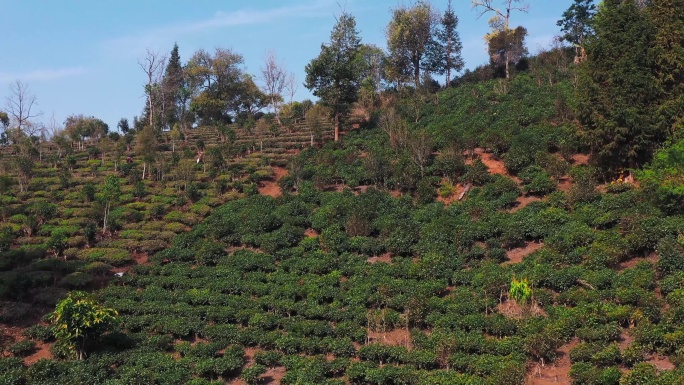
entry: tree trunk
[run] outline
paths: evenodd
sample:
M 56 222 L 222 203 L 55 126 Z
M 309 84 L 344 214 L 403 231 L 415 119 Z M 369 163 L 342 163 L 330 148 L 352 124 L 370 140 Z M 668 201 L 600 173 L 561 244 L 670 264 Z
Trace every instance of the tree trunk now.
M 413 60 L 414 74 L 414 80 L 416 89 L 418 89 L 420 85 L 420 62 L 418 58 L 414 58 Z
M 339 112 L 335 114 L 335 120 L 334 137 L 334 141 L 337 142 L 339 138 Z

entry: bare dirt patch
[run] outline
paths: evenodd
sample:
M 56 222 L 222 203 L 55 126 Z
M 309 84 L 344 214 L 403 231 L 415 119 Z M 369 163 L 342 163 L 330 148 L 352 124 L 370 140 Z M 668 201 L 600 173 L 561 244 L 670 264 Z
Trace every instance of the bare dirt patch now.
M 550 365 L 541 366 L 541 364 L 535 364 L 530 370 L 526 379 L 526 385 L 554 385 L 565 384 L 570 385 L 572 381 L 569 375 L 571 367 L 571 363 L 569 355 L 570 350 L 579 343 L 579 339 L 574 339 L 569 343 L 558 348 L 558 356 L 554 363 Z
M 632 258 L 626 261 L 621 262 L 619 265 L 620 269 L 627 269 L 632 268 L 639 264 L 641 262 L 645 262 L 643 261 L 649 262 L 655 265 L 658 261 L 658 257 L 656 253 L 652 253 L 646 257 L 642 257 Z
M 654 365 L 657 369 L 661 371 L 668 370 L 673 370 L 676 366 L 670 361 L 668 357 L 661 356 L 657 355 L 652 355 L 647 357 L 645 361 L 647 363 Z
M 558 184 L 557 189 L 560 191 L 565 192 L 569 192 L 573 186 L 573 182 L 571 178 L 561 178 L 558 180 Z
M 380 255 L 371 257 L 366 260 L 368 263 L 372 264 L 380 262 L 384 263 L 391 264 L 391 253 L 387 253 Z
M 536 303 L 529 306 L 525 306 L 518 304 L 516 300 L 511 299 L 507 299 L 497 304 L 497 312 L 509 318 L 520 319 L 528 315 L 537 316 L 547 316 L 546 312 L 540 307 Z
M 446 206 L 458 201 L 458 198 L 464 190 L 465 188 L 461 183 L 454 185 L 453 193 L 448 196 L 444 197 L 438 194 L 438 195 L 436 199 L 437 201 L 442 203 Z
M 277 167 L 272 167 L 274 173 L 273 177 L 269 180 L 262 181 L 261 184 L 258 188 L 259 194 L 274 197 L 278 197 L 282 195 L 282 191 L 280 187 L 277 183 L 280 179 L 288 174 L 287 169 L 283 167 L 279 167 L 275 166 Z
M 266 372 L 260 377 L 264 383 L 269 384 L 280 384 L 282 380 L 286 373 L 286 369 L 283 367 L 275 367 L 273 368 L 268 368 Z
M 36 342 L 36 351 L 31 355 L 24 358 L 24 364 L 28 366 L 33 364 L 42 359 L 53 359 L 50 349 L 51 343 L 45 343 L 41 341 Z
M 515 204 L 510 210 L 511 214 L 525 207 L 534 202 L 542 201 L 544 199 L 543 198 L 535 196 L 521 196 L 517 198 L 516 197 Z
M 397 329 L 383 332 L 377 331 L 370 331 L 368 334 L 368 339 L 369 343 L 376 343 L 384 345 L 397 346 L 410 346 L 411 340 L 410 334 L 407 330 L 403 329 Z
M 311 238 L 319 236 L 319 233 L 315 230 L 311 228 L 309 228 L 305 230 L 304 235 Z
M 477 158 L 479 158 L 488 169 L 490 174 L 494 174 L 507 175 L 507 171 L 504 164 L 502 160 L 496 159 L 494 155 L 485 151 L 484 149 L 480 148 L 476 148 L 473 153 Z M 473 159 L 466 159 L 466 164 L 473 164 Z
M 519 248 L 512 249 L 507 251 L 507 255 L 508 261 L 504 262 L 503 265 L 521 263 L 526 256 L 538 250 L 544 246 L 544 243 L 529 242 L 526 246 Z
M 589 163 L 589 155 L 583 154 L 574 154 L 576 155 L 572 155 L 570 159 L 570 163 L 574 165 L 588 165 Z

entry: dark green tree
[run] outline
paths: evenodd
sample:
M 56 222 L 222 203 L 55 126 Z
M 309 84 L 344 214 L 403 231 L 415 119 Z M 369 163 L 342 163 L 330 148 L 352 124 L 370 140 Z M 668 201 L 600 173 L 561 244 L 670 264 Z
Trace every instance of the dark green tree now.
M 197 51 L 190 59 L 185 68 L 185 75 L 191 97 L 190 108 L 201 124 L 231 123 L 235 115 L 239 114 L 240 98 L 244 86 L 243 82 L 245 77 L 241 67 L 244 62 L 243 56 L 229 49 L 217 48 L 213 55 L 203 50 Z
M 400 6 L 392 10 L 392 18 L 386 29 L 388 51 L 390 58 L 389 63 L 393 66 L 397 66 L 392 71 L 398 75 L 412 72 L 414 84 L 417 88 L 420 84 L 421 67 L 428 67 L 426 54 L 431 41 L 437 20 L 437 15 L 429 2 L 417 1 L 412 7 Z
M 646 13 L 640 10 L 634 0 L 605 0 L 600 7 L 595 19 L 595 35 L 587 44 L 587 60 L 581 65 L 578 103 L 580 120 L 583 124 L 582 135 L 591 150 L 593 162 L 607 171 L 617 171 L 621 168 L 641 165 L 648 160 L 661 135 L 653 129 L 653 104 L 657 96 L 650 45 L 653 39 L 654 29 Z
M 448 5 L 439 25 L 435 31 L 433 38 L 429 44 L 427 54 L 428 64 L 430 71 L 439 74 L 446 74 L 446 81 L 445 85 L 448 87 L 451 80 L 451 76 L 452 70 L 458 72 L 462 70 L 464 66 L 464 62 L 461 55 L 462 45 L 459 34 L 457 30 L 458 24 L 458 19 L 453 10 L 451 4 L 451 0 L 449 0 Z
M 351 14 L 342 13 L 338 19 L 331 33 L 329 45 L 321 44 L 321 51 L 318 57 L 314 58 L 305 68 L 306 74 L 305 85 L 316 96 L 320 98 L 321 103 L 332 108 L 335 124 L 335 140 L 338 140 L 340 120 L 358 98 L 358 91 L 360 87 L 362 66 L 360 64 L 359 55 L 360 39 L 357 32 L 355 19 Z
M 669 137 L 676 136 L 679 140 L 684 124 L 684 0 L 661 0 L 651 2 L 648 9 L 653 25 L 657 26 L 653 40 L 654 72 L 661 99 L 656 106 L 655 123 L 659 132 L 667 133 Z
M 184 75 L 179 53 L 178 45 L 174 44 L 166 67 L 162 84 L 164 100 L 164 124 L 169 127 L 173 127 L 173 124 L 178 122 L 180 118 L 181 102 L 180 102 L 182 90 L 184 83 Z
M 563 33 L 562 39 L 572 44 L 575 49 L 575 62 L 580 62 L 586 57 L 585 46 L 585 42 L 588 37 L 592 36 L 594 32 L 592 23 L 596 12 L 596 7 L 593 0 L 574 0 L 573 4 L 563 13 L 562 18 L 557 23 Z

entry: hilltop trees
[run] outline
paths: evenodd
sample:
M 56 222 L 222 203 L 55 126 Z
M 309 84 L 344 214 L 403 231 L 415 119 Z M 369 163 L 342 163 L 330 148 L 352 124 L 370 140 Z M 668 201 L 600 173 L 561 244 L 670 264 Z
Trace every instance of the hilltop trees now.
M 283 96 L 282 94 L 286 86 L 288 77 L 289 76 L 281 63 L 279 63 L 274 52 L 270 51 L 265 55 L 264 65 L 261 69 L 262 78 L 266 89 L 266 95 L 269 99 L 270 105 L 274 112 L 279 125 L 283 125 L 280 119 L 280 106 L 283 100 Z
M 6 101 L 7 113 L 12 122 L 16 125 L 16 135 L 22 134 L 30 136 L 36 133 L 32 131 L 31 119 L 43 114 L 35 110 L 37 103 L 37 97 L 29 91 L 28 84 L 18 80 L 8 86 L 11 94 Z M 9 122 L 6 116 L 2 122 L 5 127 L 9 126 Z
M 586 58 L 585 45 L 587 38 L 593 35 L 593 27 L 592 23 L 596 10 L 593 0 L 575 0 L 573 4 L 564 12 L 561 18 L 557 23 L 563 33 L 562 39 L 572 44 L 575 49 L 575 62 L 579 62 Z
M 155 126 L 155 115 L 163 115 L 163 111 L 160 112 L 157 106 L 160 105 L 163 98 L 160 85 L 161 79 L 161 73 L 164 67 L 166 57 L 148 49 L 144 58 L 138 60 L 138 64 L 145 73 L 147 79 L 147 83 L 145 86 L 145 93 L 147 96 L 148 103 L 146 111 L 150 126 Z
M 243 115 L 252 116 L 265 105 L 266 96 L 256 86 L 250 76 L 243 73 L 241 67 L 244 62 L 243 56 L 229 49 L 217 48 L 213 55 L 203 50 L 197 51 L 190 59 L 185 68 L 185 72 L 190 98 L 190 110 L 201 124 L 209 124 L 230 123 L 237 117 Z
M 458 24 L 458 18 L 453 11 L 451 4 L 451 0 L 449 0 L 446 11 L 442 17 L 438 27 L 436 29 L 429 45 L 427 53 L 429 68 L 432 72 L 439 74 L 446 74 L 445 85 L 448 87 L 450 83 L 452 70 L 458 72 L 463 69 L 464 63 L 463 59 L 461 55 L 462 45 L 459 34 L 457 30 Z
M 79 115 L 72 115 L 68 117 L 65 122 L 64 132 L 74 141 L 79 143 L 80 148 L 83 149 L 83 141 L 89 138 L 97 140 L 104 137 L 108 133 L 109 129 L 108 125 L 100 119 L 90 116 L 89 118 L 81 114 Z
M 653 25 L 658 27 L 655 30 L 652 52 L 654 56 L 654 71 L 656 83 L 661 98 L 656 105 L 655 123 L 658 131 L 680 139 L 684 123 L 684 0 L 662 0 L 652 2 L 648 9 Z
M 357 99 L 360 85 L 361 67 L 358 59 L 360 43 L 354 17 L 347 13 L 342 13 L 338 19 L 331 33 L 329 45 L 322 44 L 319 56 L 315 58 L 305 67 L 306 75 L 305 86 L 321 99 L 323 104 L 332 108 L 335 124 L 335 140 L 338 141 L 340 120 Z
M 510 26 L 510 20 L 511 12 L 516 10 L 518 11 L 527 12 L 529 7 L 527 3 L 519 4 L 522 0 L 502 0 L 503 8 L 498 8 L 493 4 L 493 0 L 473 0 L 472 4 L 473 8 L 480 9 L 480 17 L 486 13 L 492 13 L 495 15 L 488 21 L 492 31 L 484 37 L 488 43 L 488 50 L 493 63 L 504 64 L 506 79 L 510 79 L 510 64 L 515 64 L 523 56 L 527 53 L 523 43 L 527 32 L 523 27 L 518 27 L 513 30 Z
M 660 135 L 653 127 L 653 105 L 658 93 L 653 72 L 653 63 L 650 45 L 654 35 L 654 28 L 645 12 L 639 9 L 635 1 L 605 0 L 599 9 L 595 21 L 596 36 L 587 44 L 587 59 L 581 67 L 579 98 L 580 119 L 584 125 L 583 136 L 591 149 L 593 161 L 607 170 L 617 171 L 622 167 L 635 167 L 647 161 Z
M 390 74 L 400 86 L 403 82 L 405 77 L 412 74 L 415 87 L 420 86 L 420 80 L 421 68 L 430 66 L 425 62 L 430 43 L 433 38 L 434 29 L 437 23 L 438 17 L 430 3 L 423 1 L 419 1 L 412 7 L 399 6 L 392 11 L 392 18 L 386 30 L 389 58 Z
M 186 111 L 185 98 L 186 100 L 187 89 L 185 86 L 185 78 L 180 58 L 178 45 L 174 43 L 164 74 L 162 82 L 164 112 L 163 121 L 164 125 L 171 128 L 176 123 L 184 121 Z

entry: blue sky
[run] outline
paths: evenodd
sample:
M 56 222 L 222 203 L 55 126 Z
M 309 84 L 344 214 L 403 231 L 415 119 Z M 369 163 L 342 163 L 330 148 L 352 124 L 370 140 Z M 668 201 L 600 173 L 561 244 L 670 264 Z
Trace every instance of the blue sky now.
M 200 47 L 212 52 L 214 47 L 231 48 L 245 57 L 245 72 L 258 76 L 266 51 L 273 50 L 286 67 L 297 76 L 299 87 L 295 100 L 314 98 L 303 86 L 304 66 L 319 53 L 321 43 L 327 42 L 341 4 L 349 12 L 355 16 L 363 43 L 385 46 L 384 30 L 389 20 L 391 7 L 412 2 L 393 0 L 257 0 L 248 1 L 96 0 L 0 0 L 2 35 L 0 39 L 0 110 L 5 109 L 5 98 L 10 95 L 9 84 L 18 79 L 28 83 L 30 91 L 37 97 L 38 109 L 44 113 L 39 119 L 47 124 L 52 118 L 60 124 L 71 114 L 93 115 L 105 121 L 114 129 L 119 118 L 139 115 L 144 103 L 143 87 L 145 77 L 136 60 L 143 57 L 147 48 L 167 54 L 177 41 L 183 63 Z M 559 34 L 556 22 L 573 0 L 529 0 L 530 8 L 527 14 L 515 13 L 511 20 L 514 25 L 524 25 L 529 31 L 527 44 L 531 54 L 542 48 L 548 48 L 554 36 Z M 479 19 L 469 0 L 453 0 L 453 7 L 459 19 L 459 32 L 464 45 L 463 54 L 467 68 L 473 68 L 487 61 L 483 36 L 488 30 L 486 15 Z M 440 10 L 446 8 L 447 0 L 433 0 L 432 4 Z

